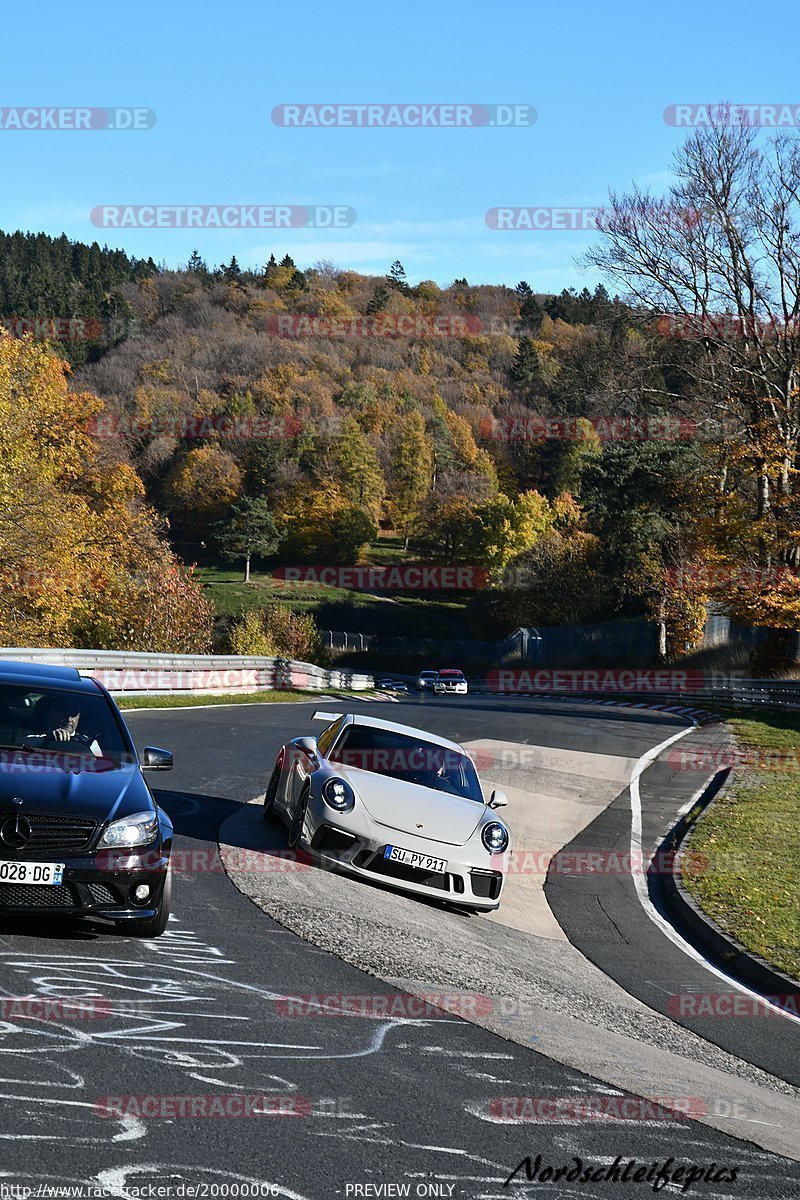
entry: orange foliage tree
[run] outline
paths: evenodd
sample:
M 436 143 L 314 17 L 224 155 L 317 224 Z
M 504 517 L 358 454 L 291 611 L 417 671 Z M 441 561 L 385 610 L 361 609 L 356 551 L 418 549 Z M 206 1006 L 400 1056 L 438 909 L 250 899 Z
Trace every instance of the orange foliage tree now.
M 157 515 L 143 503 L 143 485 L 131 466 L 102 463 L 89 429 L 102 404 L 94 395 L 68 391 L 68 365 L 41 345 L 0 335 L 0 635 L 8 645 L 76 645 L 96 634 L 103 647 L 172 650 L 180 648 L 207 649 L 212 617 L 197 584 L 183 575 L 161 535 Z M 181 622 L 168 616 L 181 606 L 188 621 L 176 638 Z M 144 579 L 150 579 L 151 601 L 146 604 Z

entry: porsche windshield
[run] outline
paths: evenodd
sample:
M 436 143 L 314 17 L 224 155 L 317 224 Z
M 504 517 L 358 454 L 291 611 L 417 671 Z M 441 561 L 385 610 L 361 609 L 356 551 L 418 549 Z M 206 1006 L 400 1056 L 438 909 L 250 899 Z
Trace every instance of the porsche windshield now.
M 356 723 L 348 727 L 330 757 L 330 761 L 483 803 L 483 798 L 474 765 L 467 755 L 462 752 L 408 735 Z
M 21 762 L 30 755 L 41 755 L 45 761 L 64 759 L 73 764 L 78 760 L 95 765 L 98 769 L 134 760 L 111 707 L 102 695 L 36 685 L 0 684 L 0 762 Z

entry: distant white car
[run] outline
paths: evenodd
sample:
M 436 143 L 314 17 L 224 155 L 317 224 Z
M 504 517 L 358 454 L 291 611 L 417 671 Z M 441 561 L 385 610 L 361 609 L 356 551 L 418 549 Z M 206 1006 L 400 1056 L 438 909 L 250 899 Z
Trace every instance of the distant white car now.
M 359 877 L 482 912 L 499 908 L 510 846 L 510 831 L 494 812 L 508 803 L 506 795 L 497 790 L 486 800 L 470 755 L 457 744 L 429 732 L 363 715 L 317 712 L 313 716 L 329 723 L 318 739 L 300 736 L 281 746 L 265 792 L 264 820 L 279 818 L 289 827 L 288 846 L 308 848 L 321 860 Z
M 433 670 L 422 670 L 418 676 L 416 685 L 418 690 L 422 691 L 429 690 L 433 690 L 436 680 L 438 677 L 438 672 Z
M 468 682 L 462 671 L 454 669 L 443 669 L 438 672 L 434 685 L 434 693 L 439 694 L 468 694 Z

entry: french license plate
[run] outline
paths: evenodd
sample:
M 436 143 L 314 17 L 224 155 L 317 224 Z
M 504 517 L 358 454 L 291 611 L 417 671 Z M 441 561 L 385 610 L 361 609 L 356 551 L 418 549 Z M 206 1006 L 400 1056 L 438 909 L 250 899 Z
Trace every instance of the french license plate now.
M 0 883 L 15 883 L 29 885 L 61 885 L 64 868 L 64 863 L 43 863 L 4 861 L 0 861 Z
M 446 860 L 404 849 L 400 847 L 388 845 L 384 852 L 384 858 L 411 866 L 423 871 L 446 873 Z

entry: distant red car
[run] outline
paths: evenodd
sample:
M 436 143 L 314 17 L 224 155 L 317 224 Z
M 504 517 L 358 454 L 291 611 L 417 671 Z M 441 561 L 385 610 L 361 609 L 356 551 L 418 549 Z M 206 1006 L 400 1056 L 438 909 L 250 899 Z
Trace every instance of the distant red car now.
M 461 694 L 466 695 L 468 691 L 468 682 L 462 671 L 455 669 L 440 669 L 434 684 L 434 694 Z

